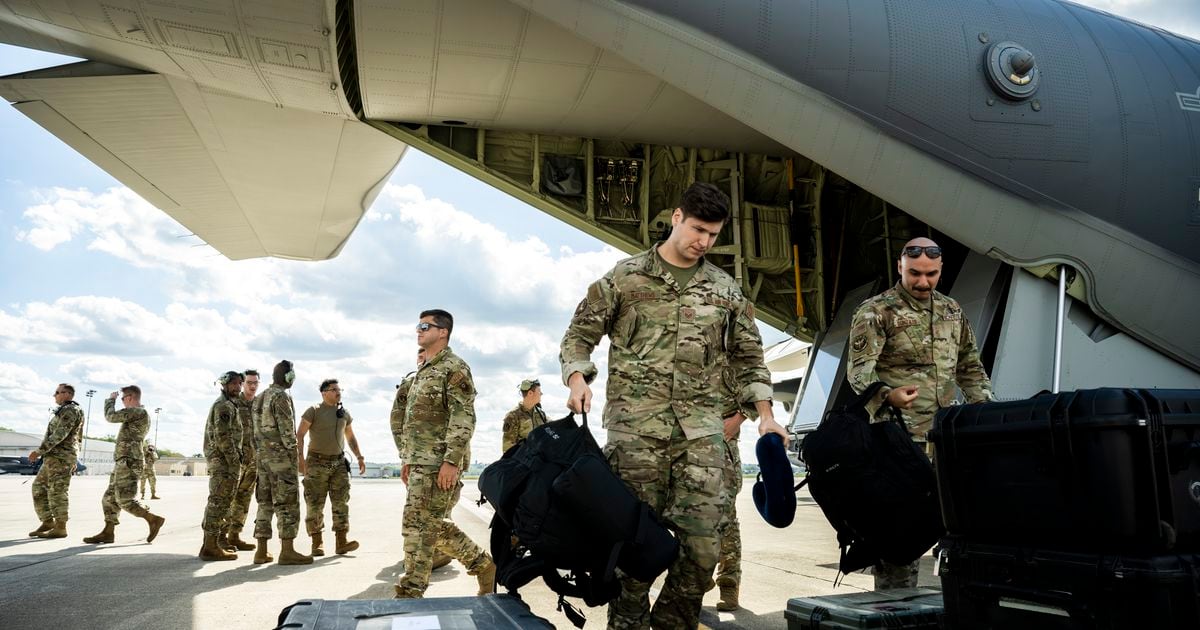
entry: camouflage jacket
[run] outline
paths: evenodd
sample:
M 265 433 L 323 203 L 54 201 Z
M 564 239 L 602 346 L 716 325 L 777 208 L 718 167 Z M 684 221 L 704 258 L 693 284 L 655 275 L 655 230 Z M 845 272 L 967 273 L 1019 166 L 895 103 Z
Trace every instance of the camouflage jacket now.
M 395 444 L 399 453 L 404 453 L 403 430 L 408 394 L 416 373 L 414 371 L 405 376 L 400 385 L 398 385 L 390 415 L 390 425 Z
M 207 460 L 222 459 L 226 464 L 240 465 L 243 439 L 243 431 L 235 401 L 223 393 L 212 404 L 205 424 L 204 445 L 204 453 Z
M 254 400 L 245 400 L 243 395 L 240 392 L 233 401 L 237 409 L 238 419 L 242 429 L 242 447 L 243 453 L 242 457 L 244 462 L 253 458 L 254 449 L 256 448 L 254 437 L 254 427 L 252 414 Z
M 546 423 L 547 419 L 540 405 L 528 410 L 524 409 L 519 403 L 514 409 L 507 413 L 503 420 L 502 453 L 507 451 L 519 441 L 523 439 L 536 427 Z
M 122 425 L 118 432 L 114 453 L 114 461 L 128 460 L 131 465 L 140 470 L 143 465 L 142 443 L 150 428 L 150 419 L 147 410 L 142 407 L 127 407 L 120 410 L 115 410 L 115 401 L 108 397 L 105 401 L 105 418 L 107 422 L 118 423 Z
M 147 443 L 145 443 L 143 447 L 143 453 L 145 466 L 149 467 L 159 458 L 158 453 L 154 445 Z
M 722 413 L 730 404 L 722 388 L 734 389 L 728 378 L 737 384 L 737 402 L 744 405 L 772 398 L 770 375 L 765 366 L 760 336 L 754 318 L 753 307 L 742 295 L 734 280 L 717 266 L 705 260 L 685 288 L 680 289 L 653 249 L 620 262 L 607 274 L 589 287 L 587 295 L 579 304 L 561 343 L 560 358 L 565 384 L 573 372 L 581 372 L 589 384 L 598 374 L 590 355 L 603 336 L 608 335 L 611 342 L 608 366 L 607 401 L 604 411 L 604 428 L 660 439 L 668 439 L 677 421 L 688 440 L 723 433 Z
M 854 313 L 852 324 L 847 379 L 854 390 L 861 393 L 870 384 L 880 380 L 890 386 L 915 385 L 920 388 L 912 407 L 901 412 L 915 437 L 924 438 L 938 409 L 954 404 L 957 386 L 961 388 L 968 402 L 982 402 L 993 398 L 990 380 L 981 363 L 974 334 L 958 303 L 954 299 L 934 291 L 932 299 L 933 311 L 898 284 L 892 288 L 863 302 Z M 869 407 L 874 412 L 886 394 L 886 388 Z
M 474 398 L 476 393 L 469 366 L 448 347 L 429 359 L 417 370 L 407 394 L 404 416 L 401 426 L 401 460 L 406 464 L 439 465 L 444 461 L 461 467 L 466 459 L 475 426 Z
M 254 436 L 260 452 L 270 451 L 275 454 L 287 455 L 295 460 L 296 456 L 297 442 L 295 431 L 295 414 L 293 402 L 286 389 L 272 383 L 267 390 L 255 398 L 252 416 L 254 424 Z
M 81 440 L 84 421 L 84 415 L 78 404 L 73 401 L 69 401 L 55 410 L 48 424 L 43 440 L 37 450 L 41 457 L 76 457 L 78 453 L 78 447 Z

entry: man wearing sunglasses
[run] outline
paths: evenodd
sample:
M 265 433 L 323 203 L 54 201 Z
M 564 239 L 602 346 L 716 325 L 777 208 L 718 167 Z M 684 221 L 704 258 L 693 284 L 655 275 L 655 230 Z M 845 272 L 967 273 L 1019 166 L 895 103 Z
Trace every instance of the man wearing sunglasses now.
M 547 419 L 540 405 L 542 394 L 540 381 L 526 379 L 520 384 L 519 391 L 522 396 L 521 402 L 504 417 L 502 425 L 502 453 L 507 451 L 518 442 L 522 440 L 536 427 L 546 423 Z
M 149 414 L 140 402 L 141 390 L 137 385 L 129 385 L 116 392 L 112 392 L 105 402 L 105 420 L 120 425 L 114 450 L 114 469 L 110 475 L 109 484 L 102 498 L 102 505 L 105 521 L 105 528 L 96 535 L 83 538 L 83 542 L 91 544 L 113 543 L 115 539 L 115 526 L 119 524 L 119 512 L 123 510 L 146 521 L 149 527 L 147 543 L 154 540 L 165 521 L 163 517 L 152 514 L 137 498 L 138 482 L 143 466 L 143 454 L 141 446 L 150 426 Z M 125 408 L 117 410 L 114 403 L 119 395 Z
M 576 310 L 559 348 L 564 383 L 570 388 L 569 406 L 576 411 L 589 411 L 592 395 L 589 385 L 598 374 L 591 353 L 606 334 L 610 340 L 607 392 L 603 423 L 609 434 L 605 453 L 612 468 L 636 496 L 648 503 L 677 535 L 681 550 L 652 609 L 649 600 L 650 583 L 624 578 L 620 597 L 609 605 L 608 628 L 697 628 L 703 595 L 717 565 L 720 542 L 717 532 L 729 500 L 722 480 L 729 455 L 722 415 L 731 404 L 725 386 L 727 378 L 738 384 L 735 405 L 753 408 L 759 418 L 759 434 L 776 433 L 786 441 L 787 433 L 773 418 L 771 377 L 766 368 L 752 304 L 742 294 L 735 279 L 703 256 L 712 248 L 730 215 L 728 196 L 711 184 L 697 183 L 687 188 L 672 216 L 672 230 L 667 239 L 647 251 L 618 263 L 609 273 L 591 285 Z
M 251 498 L 254 494 L 258 474 L 256 448 L 252 419 L 252 407 L 261 379 L 259 372 L 253 369 L 243 371 L 244 379 L 241 392 L 233 399 L 237 409 L 238 419 L 242 427 L 242 455 L 235 495 L 229 512 L 227 538 L 228 545 L 239 551 L 251 551 L 256 549 L 255 545 L 240 538 L 247 519 Z
M 40 459 L 42 463 L 32 484 L 32 492 L 35 511 L 41 522 L 40 526 L 28 535 L 32 537 L 47 538 L 66 538 L 66 525 L 68 518 L 68 494 L 70 482 L 75 470 L 84 417 L 79 405 L 73 401 L 74 386 L 63 383 L 55 388 L 54 399 L 57 406 L 50 419 L 42 443 L 28 457 L 30 464 L 35 463 Z
M 469 366 L 448 347 L 454 323 L 452 315 L 444 310 L 433 309 L 422 312 L 416 328 L 418 346 L 425 351 L 425 361 L 418 369 L 408 390 L 401 426 L 402 479 L 408 485 L 402 523 L 405 571 L 395 588 L 397 598 L 421 598 L 428 587 L 436 548 L 440 548 L 462 563 L 469 574 L 477 578 L 479 596 L 493 592 L 496 568 L 492 558 L 451 520 L 451 512 L 462 488 L 462 469 L 469 464 L 469 445 L 475 426 L 475 390 Z
M 887 384 L 867 409 L 874 415 L 885 404 L 900 410 L 915 440 L 924 443 L 937 409 L 954 404 L 957 389 L 961 389 L 968 403 L 983 402 L 993 398 L 990 380 L 981 362 L 974 334 L 960 306 L 955 300 L 936 291 L 942 268 L 942 249 L 929 238 L 914 238 L 906 244 L 896 265 L 900 278 L 897 285 L 863 302 L 855 312 L 852 323 L 847 379 L 854 390 L 860 393 L 876 381 Z M 919 561 L 910 565 L 881 564 L 875 567 L 875 590 L 916 587 Z

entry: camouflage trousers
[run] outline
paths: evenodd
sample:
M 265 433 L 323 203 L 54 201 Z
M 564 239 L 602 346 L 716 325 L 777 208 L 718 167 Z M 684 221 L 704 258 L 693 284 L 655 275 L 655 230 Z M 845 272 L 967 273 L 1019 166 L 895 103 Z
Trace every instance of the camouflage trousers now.
M 259 454 L 258 463 L 258 478 L 256 484 L 256 499 L 258 506 L 253 538 L 260 539 L 268 539 L 272 537 L 272 517 L 277 520 L 280 539 L 294 539 L 298 531 L 300 519 L 298 472 L 295 451 L 265 451 Z
M 893 564 L 882 561 L 875 565 L 872 572 L 874 577 L 874 590 L 880 590 L 906 588 L 916 588 L 918 584 L 920 559 L 910 564 L 902 565 Z
M 242 459 L 234 499 L 228 517 L 228 526 L 240 532 L 244 527 L 248 516 L 251 499 L 254 495 L 258 474 L 255 452 L 253 447 L 243 448 Z
M 398 591 L 409 597 L 421 597 L 428 587 L 435 547 L 463 564 L 472 576 L 486 566 L 490 560 L 483 548 L 473 542 L 449 518 L 455 499 L 461 495 L 461 479 L 449 490 L 442 490 L 436 485 L 440 466 L 410 465 L 406 500 L 403 513 L 402 530 L 404 541 L 404 573 L 398 580 Z
M 142 465 L 134 464 L 127 460 L 123 459 L 117 461 L 111 474 L 108 486 L 102 498 L 102 507 L 106 524 L 119 525 L 119 514 L 122 509 L 137 517 L 143 517 L 149 514 L 147 506 L 138 501 L 136 493 Z
M 332 514 L 332 528 L 334 532 L 346 532 L 349 528 L 349 519 L 350 477 L 345 458 L 341 454 L 327 455 L 309 453 L 306 459 L 306 474 L 303 480 L 304 494 L 307 509 L 306 530 L 309 535 L 322 533 L 324 526 L 324 511 L 327 496 L 331 504 Z
M 69 503 L 68 496 L 69 486 L 76 467 L 76 457 L 47 456 L 42 458 L 42 464 L 32 484 L 32 494 L 35 512 L 39 520 L 44 521 L 52 519 L 67 520 Z
M 671 438 L 664 440 L 611 430 L 604 450 L 611 467 L 635 495 L 649 504 L 675 534 L 680 544 L 680 554 L 669 569 L 663 588 L 652 609 L 649 600 L 650 583 L 623 578 L 621 596 L 609 605 L 608 624 L 609 629 L 676 628 L 694 628 L 698 626 L 702 599 L 717 564 L 720 544 L 718 529 L 727 505 L 725 478 L 729 449 L 720 433 L 688 441 L 677 423 Z
M 220 535 L 227 530 L 229 513 L 235 494 L 240 466 L 240 462 L 228 462 L 224 457 L 212 457 L 207 460 L 209 476 L 209 493 L 207 503 L 202 522 L 202 529 L 205 534 Z
M 719 561 L 716 578 L 717 583 L 736 586 L 740 584 L 742 547 L 740 533 L 740 527 L 736 511 L 736 498 L 743 485 L 741 461 L 737 438 L 726 441 L 729 454 L 724 483 L 728 499 L 728 509 L 718 531 L 720 535 L 720 546 Z
M 140 480 L 139 489 L 141 497 L 144 499 L 147 481 L 149 484 L 152 496 L 156 496 L 156 476 L 154 470 L 153 465 L 148 465 L 144 467 L 142 476 Z

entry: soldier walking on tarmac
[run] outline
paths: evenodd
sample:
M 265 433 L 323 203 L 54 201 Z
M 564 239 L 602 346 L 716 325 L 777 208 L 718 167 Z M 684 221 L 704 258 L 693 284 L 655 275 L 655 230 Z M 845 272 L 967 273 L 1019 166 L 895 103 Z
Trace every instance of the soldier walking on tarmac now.
M 35 511 L 41 522 L 40 526 L 28 535 L 32 537 L 49 538 L 62 538 L 67 536 L 66 525 L 68 518 L 68 494 L 70 482 L 75 471 L 84 418 L 78 404 L 73 401 L 74 387 L 66 383 L 56 386 L 54 397 L 57 407 L 51 417 L 42 442 L 28 457 L 31 464 L 41 460 L 42 464 L 32 484 L 32 492 Z
M 105 523 L 104 530 L 93 536 L 85 537 L 83 541 L 90 544 L 111 543 L 115 540 L 115 526 L 119 524 L 119 512 L 123 510 L 146 521 L 149 528 L 147 539 L 148 544 L 154 540 L 165 521 L 163 517 L 151 513 L 146 506 L 137 500 L 138 479 L 143 468 L 143 452 L 141 446 L 150 426 L 149 414 L 141 404 L 141 389 L 136 385 L 129 385 L 116 392 L 112 392 L 105 402 L 105 420 L 120 425 L 114 450 L 114 468 L 102 500 Z M 120 410 L 115 410 L 115 400 L 120 394 L 124 407 Z

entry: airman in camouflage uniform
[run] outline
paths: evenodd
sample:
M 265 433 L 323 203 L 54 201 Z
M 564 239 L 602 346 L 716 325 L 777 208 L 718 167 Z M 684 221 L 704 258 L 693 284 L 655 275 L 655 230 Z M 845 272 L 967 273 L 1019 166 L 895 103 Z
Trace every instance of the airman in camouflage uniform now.
M 287 391 L 296 378 L 291 362 L 284 360 L 274 367 L 272 385 L 254 401 L 252 414 L 255 442 L 258 446 L 257 458 L 258 474 L 256 493 L 258 509 L 254 533 L 258 545 L 253 563 L 262 564 L 273 560 L 267 549 L 267 541 L 272 537 L 272 516 L 277 519 L 281 541 L 281 551 L 278 563 L 282 565 L 312 564 L 313 558 L 295 551 L 294 539 L 297 534 L 300 519 L 297 448 L 294 405 Z
M 203 543 L 199 553 L 200 559 L 207 561 L 236 560 L 236 549 L 226 541 L 227 520 L 234 497 L 240 471 L 243 440 L 242 425 L 239 419 L 236 401 L 242 385 L 243 376 L 235 371 L 229 371 L 220 376 L 221 394 L 212 404 L 205 424 L 204 449 L 209 475 L 209 496 L 202 523 Z
M 522 395 L 522 400 L 514 409 L 507 413 L 503 420 L 502 439 L 502 453 L 507 451 L 518 442 L 524 439 L 535 427 L 543 425 L 548 421 L 540 405 L 542 393 L 539 381 L 526 379 L 520 385 L 519 390 Z
M 610 338 L 607 397 L 603 420 L 609 436 L 604 450 L 611 466 L 633 492 L 658 512 L 677 536 L 682 549 L 652 610 L 648 596 L 650 584 L 623 578 L 621 596 L 609 605 L 609 628 L 697 628 L 703 593 L 717 565 L 719 542 L 716 532 L 729 499 L 723 485 L 729 448 L 722 436 L 726 396 L 722 390 L 724 379 L 732 376 L 738 384 L 738 403 L 756 407 L 760 418 L 760 433 L 775 432 L 786 438 L 786 431 L 774 421 L 770 403 L 772 390 L 751 305 L 742 295 L 732 277 L 702 257 L 713 246 L 729 214 L 727 197 L 711 184 L 697 183 L 688 188 L 672 217 L 673 229 L 668 239 L 648 251 L 618 263 L 611 272 L 590 286 L 562 340 L 560 357 L 564 382 L 572 389 L 568 404 L 576 411 L 588 411 L 591 400 L 589 384 L 598 374 L 590 355 L 605 334 Z
M 69 486 L 75 471 L 79 444 L 81 440 L 84 417 L 79 405 L 73 401 L 74 387 L 66 383 L 57 385 L 54 395 L 55 402 L 58 406 L 51 416 L 42 442 L 37 449 L 30 453 L 28 458 L 31 464 L 41 459 L 42 463 L 32 485 L 32 493 L 35 512 L 42 524 L 28 535 L 32 537 L 51 538 L 62 538 L 67 535 L 66 524 L 68 520 Z
M 416 374 L 414 370 L 403 378 L 401 384 L 397 385 L 397 390 L 390 416 L 391 428 L 395 443 L 399 454 L 404 452 L 403 441 L 405 412 L 408 394 Z M 435 570 L 449 564 L 453 560 L 445 549 L 448 543 L 439 538 L 430 570 Z M 456 486 L 454 493 L 449 501 L 450 506 L 457 505 L 461 492 L 461 486 Z M 425 363 L 425 350 L 418 348 L 417 368 Z M 470 464 L 470 454 L 469 448 L 460 469 Z M 407 476 L 403 480 L 407 485 Z
M 396 598 L 421 598 L 427 588 L 435 549 L 439 545 L 467 567 L 468 573 L 477 577 L 480 596 L 494 591 L 495 565 L 489 555 L 466 536 L 450 518 L 454 498 L 461 492 L 461 478 L 475 426 L 474 398 L 475 391 L 469 366 L 448 347 L 454 319 L 447 311 L 435 310 L 422 311 L 417 329 L 418 345 L 426 351 L 427 360 L 417 371 L 407 395 L 400 439 L 403 481 L 408 485 L 402 527 L 404 539 L 405 569 L 396 586 Z
M 255 370 L 244 371 L 243 391 L 234 399 L 243 433 L 241 464 L 237 485 L 228 518 L 228 530 L 226 538 L 228 544 L 236 550 L 245 551 L 255 550 L 255 546 L 241 539 L 240 535 L 246 523 L 251 499 L 254 494 L 257 477 L 256 448 L 252 418 L 252 407 L 260 380 L 260 374 Z
M 143 468 L 143 454 L 141 446 L 150 426 L 149 414 L 140 404 L 141 389 L 135 384 L 120 389 L 124 409 L 115 410 L 115 401 L 119 394 L 114 391 L 105 402 L 105 418 L 107 422 L 120 424 L 114 451 L 114 468 L 107 488 L 102 498 L 102 506 L 106 523 L 104 529 L 96 535 L 83 538 L 84 542 L 92 544 L 111 543 L 115 540 L 115 526 L 119 524 L 119 513 L 122 509 L 133 515 L 145 519 L 149 527 L 147 543 L 154 540 L 165 521 L 163 517 L 152 514 L 145 505 L 137 500 L 138 479 Z
M 140 495 L 141 499 L 145 499 L 145 492 L 148 481 L 151 492 L 151 499 L 160 499 L 156 493 L 156 476 L 153 463 L 159 459 L 158 453 L 154 445 L 147 442 L 143 445 L 144 464 L 143 473 L 139 485 Z
M 325 379 L 319 389 L 323 399 L 321 404 L 311 406 L 303 414 L 297 434 L 300 473 L 304 475 L 303 485 L 307 510 L 306 527 L 312 541 L 311 556 L 324 556 L 323 540 L 324 508 L 327 496 L 331 504 L 335 537 L 335 552 L 340 555 L 359 549 L 359 542 L 347 540 L 349 525 L 350 467 L 344 455 L 347 442 L 355 455 L 360 475 L 365 474 L 366 465 L 352 428 L 353 417 L 342 407 L 340 386 L 336 379 Z M 312 435 L 305 457 L 305 435 Z
M 855 312 L 852 322 L 847 379 L 854 390 L 860 393 L 874 382 L 881 381 L 887 384 L 867 407 L 874 417 L 884 404 L 899 409 L 916 442 L 924 442 L 937 410 L 955 403 L 956 387 L 961 389 L 969 403 L 993 400 L 991 382 L 981 362 L 974 334 L 958 303 L 935 290 L 942 269 L 941 250 L 930 238 L 916 238 L 906 244 L 898 263 L 900 280 L 896 286 L 863 302 Z M 874 569 L 876 590 L 917 587 L 919 561 L 908 566 L 880 562 Z

